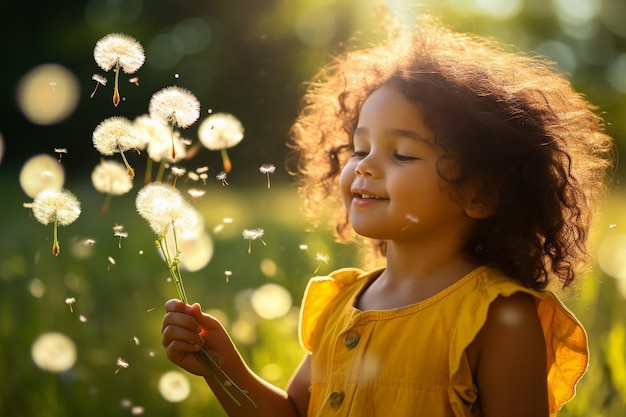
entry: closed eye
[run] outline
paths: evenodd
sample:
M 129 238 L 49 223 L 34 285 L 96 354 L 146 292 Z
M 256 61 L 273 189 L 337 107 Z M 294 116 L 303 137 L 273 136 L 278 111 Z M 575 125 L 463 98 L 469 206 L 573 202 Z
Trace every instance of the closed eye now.
M 407 155 L 395 154 L 394 156 L 398 161 L 405 162 L 412 161 L 420 159 L 419 158 L 408 156 Z

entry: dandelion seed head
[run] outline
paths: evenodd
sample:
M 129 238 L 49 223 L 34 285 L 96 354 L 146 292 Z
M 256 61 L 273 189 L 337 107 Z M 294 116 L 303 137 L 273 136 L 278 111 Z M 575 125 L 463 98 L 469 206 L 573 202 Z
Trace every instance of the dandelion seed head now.
M 149 113 L 151 117 L 162 121 L 167 124 L 172 124 L 182 128 L 187 128 L 197 121 L 200 115 L 200 103 L 194 94 L 187 90 L 176 86 L 170 86 L 162 89 L 154 93 L 149 103 Z
M 63 154 L 67 154 L 68 150 L 67 148 L 54 148 L 54 152 L 56 153 Z
M 186 158 L 187 152 L 187 148 L 183 139 L 182 140 L 178 131 L 172 133 L 166 128 L 168 130 L 166 135 L 153 136 L 151 140 L 146 145 L 146 151 L 151 159 L 157 162 L 165 161 L 176 162 Z M 173 142 L 175 158 L 172 158 L 172 144 Z
M 94 49 L 94 59 L 98 66 L 105 71 L 109 71 L 118 64 L 126 74 L 132 74 L 141 68 L 145 60 L 145 55 L 143 47 L 137 40 L 128 35 L 120 33 L 111 33 L 98 40 Z
M 140 215 L 147 220 L 153 231 L 157 234 L 165 233 L 171 224 L 179 220 L 183 215 L 188 215 L 184 212 L 188 209 L 188 205 L 178 190 L 174 187 L 158 182 L 154 182 L 143 187 L 138 193 L 136 200 L 136 207 Z
M 115 224 L 112 229 L 113 229 L 114 233 L 122 232 L 124 230 L 124 226 L 122 225 Z
M 76 299 L 73 297 L 69 297 L 65 299 L 65 303 L 70 306 L 76 302 Z
M 159 381 L 159 392 L 166 401 L 174 403 L 180 402 L 186 399 L 189 395 L 191 390 L 191 386 L 188 378 L 180 372 L 176 371 L 168 371 L 162 375 Z
M 113 195 L 121 195 L 125 194 L 132 189 L 133 185 L 132 179 L 128 174 L 127 169 L 123 164 L 116 161 L 106 160 L 102 160 L 93 170 L 91 176 L 92 183 L 95 189 L 101 193 Z
M 317 253 L 316 256 L 316 260 L 320 262 L 326 263 L 327 264 L 329 260 L 329 256 L 328 255 L 320 254 L 322 253 Z
M 154 140 L 160 141 L 168 143 L 171 139 L 171 128 L 160 120 L 153 119 L 149 114 L 142 114 L 134 119 L 132 123 L 141 138 L 141 143 L 138 149 L 145 149 L 148 143 Z
M 128 237 L 128 233 L 123 231 L 115 231 L 114 234 L 115 237 L 123 238 L 127 238 Z
M 271 164 L 264 164 L 259 167 L 260 172 L 264 174 L 270 174 L 274 173 L 276 168 L 275 165 Z
M 75 343 L 67 336 L 61 333 L 55 332 L 49 332 L 41 335 L 35 340 L 31 348 L 31 356 L 36 366 L 45 371 L 56 373 L 65 372 L 73 367 L 77 358 L 77 351 Z
M 83 241 L 83 245 L 91 247 L 95 245 L 96 243 L 96 241 L 94 239 L 88 238 Z
M 112 257 L 110 256 L 107 258 L 110 265 L 115 265 L 116 263 L 115 259 Z
M 203 146 L 210 150 L 219 150 L 229 148 L 238 144 L 244 138 L 244 129 L 240 121 L 234 115 L 227 113 L 215 113 L 205 118 L 200 125 L 198 129 L 198 137 Z
M 81 212 L 80 203 L 76 197 L 70 191 L 64 190 L 60 191 L 49 189 L 40 192 L 34 199 L 32 208 L 34 217 L 41 223 L 45 225 L 56 221 L 59 225 L 66 226 L 74 222 L 79 216 Z
M 94 146 L 102 155 L 112 155 L 115 153 L 123 152 L 132 149 L 139 149 L 142 142 L 141 137 L 130 120 L 122 116 L 114 116 L 106 119 L 95 127 L 92 137 Z
M 64 184 L 65 178 L 65 173 L 63 167 L 57 159 L 47 154 L 41 154 L 32 157 L 23 165 L 20 172 L 19 181 L 22 189 L 28 197 L 33 198 L 40 192 L 47 189 L 61 190 Z

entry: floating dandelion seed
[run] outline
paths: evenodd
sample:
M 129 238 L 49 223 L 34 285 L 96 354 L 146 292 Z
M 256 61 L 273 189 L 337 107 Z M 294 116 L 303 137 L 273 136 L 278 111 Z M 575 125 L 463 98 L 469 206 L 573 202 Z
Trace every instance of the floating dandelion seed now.
M 69 297 L 65 299 L 65 303 L 69 306 L 70 312 L 74 313 L 73 312 L 73 305 L 76 301 L 77 300 L 73 297 Z
M 124 231 L 124 226 L 122 225 L 117 225 L 113 226 L 114 236 L 119 238 L 118 246 L 121 250 L 122 244 L 122 239 L 128 237 L 128 233 Z
M 610 224 L 609 227 L 609 229 L 616 229 L 617 227 L 617 225 L 615 224 Z
M 109 255 L 107 259 L 109 263 L 107 270 L 111 270 L 109 269 L 116 264 L 116 262 L 114 258 L 110 256 Z
M 225 186 L 229 185 L 226 179 L 227 178 L 227 174 L 225 171 L 221 171 L 216 175 L 216 179 L 222 182 L 222 186 Z
M 52 251 L 55 256 L 59 256 L 60 248 L 58 240 L 58 225 L 66 226 L 72 223 L 79 217 L 81 210 L 79 201 L 71 192 L 64 190 L 59 191 L 50 189 L 41 191 L 34 199 L 32 209 L 34 217 L 41 223 L 45 225 L 53 222 L 53 246 Z
M 133 77 L 129 79 L 129 82 L 135 85 L 135 86 L 139 86 L 139 77 Z
M 176 86 L 170 86 L 162 89 L 153 94 L 149 103 L 149 113 L 152 118 L 159 120 L 171 126 L 172 154 L 172 159 L 176 160 L 176 152 L 174 142 L 174 127 L 187 128 L 197 121 L 200 115 L 200 103 L 194 94 L 187 90 Z
M 177 179 L 182 176 L 186 173 L 186 169 L 182 167 L 171 166 L 170 171 L 174 178 L 173 185 L 174 186 L 176 186 Z
M 198 198 L 204 196 L 206 192 L 207 191 L 195 188 L 191 188 L 187 190 L 187 193 L 193 198 Z
M 306 244 L 300 244 L 299 247 L 300 250 L 307 251 L 308 249 L 308 245 Z
M 224 273 L 226 278 L 226 282 L 229 283 L 230 278 L 232 275 L 232 271 L 228 270 L 225 270 Z
M 117 367 L 114 373 L 117 374 L 121 369 L 125 369 L 129 367 L 129 363 L 128 363 L 123 359 L 120 357 L 118 357 L 116 361 L 116 365 Z
M 231 171 L 232 165 L 226 149 L 236 145 L 244 138 L 244 129 L 240 121 L 234 115 L 227 113 L 216 113 L 209 116 L 203 120 L 198 129 L 198 137 L 203 146 L 210 150 L 219 150 L 223 161 L 224 171 L 227 173 Z
M 95 245 L 96 241 L 94 239 L 88 238 L 83 241 L 84 245 L 89 246 L 91 247 Z
M 134 336 L 131 340 L 136 344 L 134 345 L 138 345 L 136 346 L 140 345 L 140 341 L 138 337 Z
M 242 233 L 243 238 L 249 241 L 248 250 L 248 254 L 252 253 L 251 252 L 251 244 L 252 240 L 254 240 L 259 239 L 264 246 L 267 244 L 263 241 L 262 237 L 264 234 L 264 229 L 260 228 L 255 228 L 257 229 L 244 229 Z
M 67 154 L 68 151 L 67 148 L 54 148 L 54 152 L 58 154 L 59 154 L 58 162 L 61 162 L 62 156 L 63 154 Z
M 274 173 L 276 168 L 275 165 L 271 164 L 264 164 L 259 167 L 260 172 L 267 175 L 267 187 L 269 190 L 270 186 L 270 174 Z
M 99 74 L 93 74 L 92 76 L 92 80 L 96 81 L 95 87 L 90 96 L 90 98 L 93 98 L 97 90 L 99 85 L 100 85 L 106 86 L 107 82 L 107 79 L 103 76 Z
M 317 253 L 316 255 L 316 259 L 318 262 L 317 268 L 315 269 L 314 274 L 316 274 L 319 270 L 324 262 L 324 264 L 328 264 L 329 257 L 320 253 Z
M 404 217 L 410 222 L 408 224 L 404 226 L 401 230 L 405 230 L 412 224 L 418 223 L 419 222 L 419 218 L 410 214 L 408 214 Z
M 101 209 L 101 214 L 105 216 L 108 212 L 111 200 L 114 195 L 123 195 L 132 189 L 133 185 L 132 179 L 129 175 L 127 169 L 124 165 L 116 161 L 103 160 L 93 169 L 91 176 L 91 180 L 94 187 L 97 191 L 106 195 L 105 200 Z
M 137 131 L 130 120 L 121 116 L 113 116 L 102 121 L 94 130 L 92 139 L 95 148 L 103 155 L 112 155 L 115 153 L 120 153 L 129 176 L 134 179 L 135 172 L 126 159 L 124 152 L 133 149 L 138 149 L 141 145 L 141 138 Z
M 127 74 L 135 73 L 143 64 L 145 60 L 145 54 L 142 45 L 135 39 L 130 36 L 120 33 L 113 33 L 107 35 L 99 40 L 96 44 L 94 50 L 94 59 L 99 67 L 105 71 L 113 69 L 115 74 L 113 103 L 116 107 L 120 103 L 119 84 L 119 73 L 121 68 Z

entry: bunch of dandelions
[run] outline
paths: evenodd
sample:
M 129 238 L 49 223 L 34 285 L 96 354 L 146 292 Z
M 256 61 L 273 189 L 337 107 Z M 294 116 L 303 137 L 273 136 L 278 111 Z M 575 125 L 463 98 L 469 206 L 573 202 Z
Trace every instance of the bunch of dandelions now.
M 200 115 L 200 103 L 194 94 L 187 90 L 176 86 L 170 86 L 162 89 L 153 94 L 150 100 L 148 112 L 153 119 L 159 120 L 167 124 L 171 127 L 171 156 L 172 160 L 176 160 L 176 149 L 174 141 L 174 127 L 187 128 L 196 122 Z
M 142 45 L 135 39 L 130 36 L 120 33 L 113 33 L 107 35 L 99 40 L 96 44 L 94 50 L 94 60 L 101 69 L 105 71 L 114 70 L 115 76 L 114 85 L 113 104 L 117 107 L 120 101 L 119 86 L 119 73 L 121 68 L 126 74 L 131 74 L 139 70 L 145 61 L 145 54 Z
M 119 152 L 127 169 L 128 174 L 131 178 L 135 178 L 135 172 L 126 159 L 124 152 L 133 149 L 139 149 L 142 143 L 141 137 L 136 130 L 130 120 L 122 116 L 114 116 L 104 120 L 95 128 L 92 136 L 94 147 L 103 155 L 109 156 Z
M 107 215 L 112 196 L 125 194 L 132 189 L 133 185 L 132 178 L 128 175 L 127 170 L 121 163 L 104 159 L 93 169 L 91 176 L 92 184 L 97 191 L 106 195 L 101 211 L 102 215 Z
M 162 255 L 176 285 L 180 300 L 187 304 L 189 303 L 184 287 L 182 277 L 180 265 L 180 252 L 178 246 L 177 235 L 192 230 L 198 222 L 197 213 L 175 187 L 159 182 L 153 182 L 143 187 L 138 193 L 136 200 L 136 207 L 138 212 L 148 223 L 157 236 L 156 244 Z M 216 359 L 209 355 L 205 349 L 200 349 L 197 354 L 207 367 L 215 379 L 220 385 L 224 391 L 237 405 L 242 405 L 229 390 L 227 386 L 231 387 L 253 405 L 256 406 L 244 390 L 238 387 L 234 382 L 221 368 L 219 364 L 219 357 Z M 172 237 L 171 241 L 166 237 L 169 233 Z
M 58 225 L 66 226 L 74 222 L 79 216 L 81 212 L 80 203 L 76 197 L 70 191 L 62 190 L 47 189 L 38 193 L 34 199 L 32 206 L 32 211 L 35 218 L 41 223 L 45 225 L 53 222 L 53 242 L 52 253 L 57 257 L 60 252 L 60 246 L 58 240 Z
M 244 129 L 240 121 L 234 115 L 226 113 L 216 113 L 209 116 L 202 121 L 198 129 L 198 137 L 203 146 L 210 150 L 219 150 L 223 161 L 224 172 L 228 173 L 231 171 L 232 165 L 226 149 L 232 147 L 240 143 L 244 136 Z

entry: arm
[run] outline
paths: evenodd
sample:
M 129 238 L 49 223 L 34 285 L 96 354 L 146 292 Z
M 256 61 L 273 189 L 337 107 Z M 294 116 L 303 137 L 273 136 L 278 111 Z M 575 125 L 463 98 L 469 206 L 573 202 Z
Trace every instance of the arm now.
M 190 306 L 177 300 L 171 300 L 166 303 L 166 311 L 162 326 L 162 343 L 170 361 L 192 373 L 203 377 L 229 416 L 262 417 L 266 416 L 305 417 L 308 400 L 308 388 L 309 382 L 304 380 L 309 376 L 309 361 L 305 359 L 293 377 L 287 392 L 272 385 L 258 377 L 245 363 L 221 323 L 211 316 L 202 312 L 199 303 Z M 237 385 L 247 392 L 249 396 L 256 404 L 256 408 L 244 399 L 240 397 L 241 406 L 236 405 L 223 391 L 202 361 L 198 359 L 195 353 L 204 345 L 209 354 L 215 358 L 219 357 L 220 366 Z
M 547 388 L 547 365 L 545 341 L 535 306 L 529 295 L 518 293 L 508 297 L 500 297 L 491 304 L 485 325 L 468 351 L 470 358 L 474 352 L 477 359 L 475 375 L 481 409 L 484 417 L 506 416 L 511 417 L 548 417 L 549 411 Z

